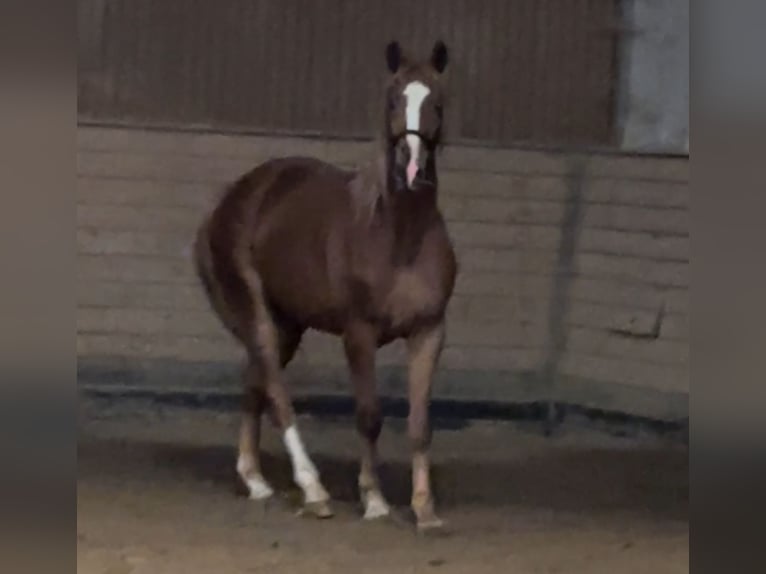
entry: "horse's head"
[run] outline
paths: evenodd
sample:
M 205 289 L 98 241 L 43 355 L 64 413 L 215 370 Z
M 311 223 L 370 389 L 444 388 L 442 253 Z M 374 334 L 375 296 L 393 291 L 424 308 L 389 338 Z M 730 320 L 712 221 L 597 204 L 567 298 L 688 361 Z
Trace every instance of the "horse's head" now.
M 386 104 L 385 129 L 390 161 L 388 168 L 396 189 L 415 189 L 422 185 L 435 185 L 436 179 L 434 154 L 440 141 L 443 121 L 443 97 L 441 77 L 447 65 L 447 47 L 440 41 L 434 45 L 429 61 L 415 62 L 405 57 L 398 43 L 393 41 L 386 47 L 386 58 L 391 75 L 386 92 Z

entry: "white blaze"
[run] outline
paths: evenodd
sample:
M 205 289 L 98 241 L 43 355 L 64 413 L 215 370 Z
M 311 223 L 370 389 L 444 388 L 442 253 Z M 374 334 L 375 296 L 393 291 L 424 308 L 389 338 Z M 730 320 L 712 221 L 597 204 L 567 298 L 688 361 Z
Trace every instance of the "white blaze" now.
M 405 88 L 403 92 L 406 99 L 406 124 L 407 130 L 412 130 L 416 131 L 420 130 L 421 110 L 423 102 L 430 93 L 430 89 L 420 81 L 415 81 L 408 84 Z M 411 186 L 414 180 L 418 167 L 418 161 L 421 148 L 421 141 L 419 137 L 415 135 L 407 135 L 406 140 L 410 149 L 410 159 L 407 168 L 407 177 L 408 185 Z

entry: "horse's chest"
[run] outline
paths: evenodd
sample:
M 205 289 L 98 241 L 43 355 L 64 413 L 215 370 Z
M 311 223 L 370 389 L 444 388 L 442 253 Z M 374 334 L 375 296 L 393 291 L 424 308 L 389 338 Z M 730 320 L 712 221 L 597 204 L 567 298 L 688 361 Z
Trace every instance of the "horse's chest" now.
M 384 320 L 395 330 L 406 326 L 421 319 L 430 317 L 438 313 L 442 305 L 442 297 L 440 291 L 426 275 L 416 270 L 402 270 L 395 273 L 389 287 L 382 300 L 381 310 Z

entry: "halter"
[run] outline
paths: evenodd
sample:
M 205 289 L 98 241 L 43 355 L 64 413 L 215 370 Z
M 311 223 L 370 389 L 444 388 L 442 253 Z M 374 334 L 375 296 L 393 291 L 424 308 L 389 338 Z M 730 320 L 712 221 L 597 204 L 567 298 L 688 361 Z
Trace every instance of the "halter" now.
M 390 136 L 389 139 L 392 146 L 397 145 L 400 140 L 408 135 L 413 135 L 418 137 L 425 145 L 429 152 L 434 150 L 436 147 L 436 142 L 434 138 L 429 137 L 419 130 L 407 129 L 398 134 Z
M 433 154 L 437 145 L 436 138 L 430 138 L 419 130 L 407 129 L 397 134 L 390 135 L 388 139 L 391 146 L 388 153 L 394 153 L 392 148 L 396 146 L 400 140 L 408 135 L 413 135 L 418 137 L 423 143 L 430 154 Z M 435 172 L 430 179 L 420 179 L 420 185 L 426 185 L 435 188 L 436 184 L 435 179 Z

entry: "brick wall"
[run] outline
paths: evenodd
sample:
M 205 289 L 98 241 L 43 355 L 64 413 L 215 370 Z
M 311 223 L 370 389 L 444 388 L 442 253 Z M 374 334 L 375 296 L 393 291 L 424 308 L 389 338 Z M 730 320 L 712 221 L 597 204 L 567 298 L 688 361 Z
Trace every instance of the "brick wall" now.
M 689 160 L 576 155 L 472 148 L 448 148 L 440 162 L 441 203 L 458 250 L 462 270 L 449 314 L 448 337 L 435 394 L 467 398 L 518 401 L 537 400 L 552 395 L 561 400 L 661 418 L 686 417 L 689 386 Z M 134 382 L 151 385 L 229 385 L 236 390 L 235 366 L 242 354 L 210 312 L 192 270 L 189 249 L 196 226 L 225 184 L 267 157 L 295 153 L 315 156 L 348 166 L 367 156 L 369 145 L 347 142 L 81 127 L 78 134 L 77 238 L 78 254 L 77 346 L 81 377 L 91 384 Z M 341 392 L 346 385 L 340 344 L 332 338 L 310 334 L 291 369 L 294 392 Z M 403 393 L 403 346 L 395 344 L 380 352 L 381 386 L 387 394 Z

